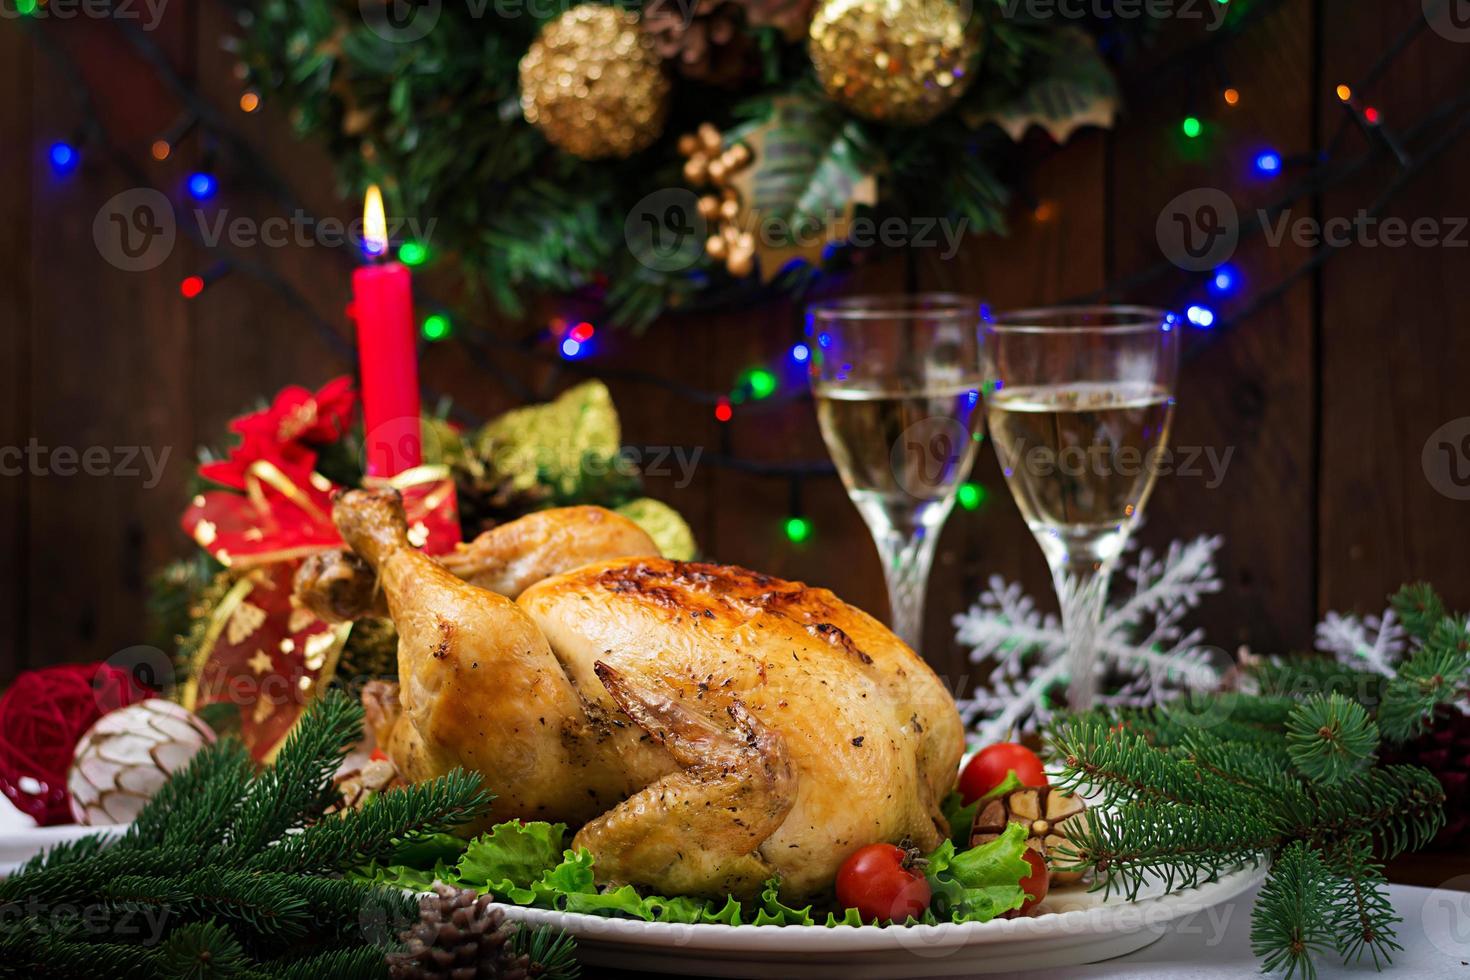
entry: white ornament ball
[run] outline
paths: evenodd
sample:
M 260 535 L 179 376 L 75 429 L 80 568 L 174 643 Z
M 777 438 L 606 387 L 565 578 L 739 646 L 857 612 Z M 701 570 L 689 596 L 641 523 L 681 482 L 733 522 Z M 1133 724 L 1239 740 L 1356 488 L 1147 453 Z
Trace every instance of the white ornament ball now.
M 202 720 L 174 702 L 153 698 L 120 708 L 101 717 L 78 743 L 68 780 L 72 813 L 78 823 L 86 825 L 115 825 L 130 823 L 173 773 L 185 767 L 200 749 L 215 741 L 216 735 Z

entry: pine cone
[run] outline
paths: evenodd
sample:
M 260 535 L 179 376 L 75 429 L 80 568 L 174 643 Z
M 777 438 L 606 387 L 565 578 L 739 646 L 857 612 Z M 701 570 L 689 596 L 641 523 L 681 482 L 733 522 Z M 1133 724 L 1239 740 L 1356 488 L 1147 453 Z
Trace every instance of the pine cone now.
M 420 903 L 420 922 L 399 934 L 406 948 L 387 956 L 390 976 L 398 980 L 478 980 L 524 980 L 532 975 L 532 964 L 528 955 L 517 955 L 513 938 L 516 927 L 505 920 L 504 911 L 493 906 L 493 895 L 436 884 L 434 896 L 424 896 Z
M 737 0 L 655 0 L 644 8 L 641 24 L 644 31 L 652 38 L 656 53 L 684 77 L 694 81 L 717 86 L 731 87 L 749 78 L 755 68 L 754 45 L 746 29 L 745 6 Z
M 498 472 L 491 465 L 477 461 L 454 467 L 453 474 L 456 486 L 462 537 L 464 541 L 471 541 L 480 534 L 499 525 L 541 508 L 551 495 L 550 489 L 538 483 L 526 490 L 518 486 L 515 476 Z
M 1470 717 L 1457 711 L 1444 711 L 1425 734 L 1402 746 L 1384 753 L 1383 763 L 1418 765 L 1431 772 L 1439 781 L 1445 792 L 1445 825 L 1430 846 L 1436 849 L 1457 849 L 1470 841 Z

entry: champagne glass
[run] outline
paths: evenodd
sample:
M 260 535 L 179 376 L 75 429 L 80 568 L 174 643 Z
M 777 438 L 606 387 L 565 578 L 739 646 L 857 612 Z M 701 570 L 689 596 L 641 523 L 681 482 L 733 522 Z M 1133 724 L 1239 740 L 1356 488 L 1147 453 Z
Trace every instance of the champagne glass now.
M 1112 570 L 1152 491 L 1173 418 L 1180 332 L 1174 315 L 1143 307 L 1101 306 L 1027 310 L 988 319 L 983 330 L 987 414 L 1000 465 L 1021 513 L 1041 546 L 1054 578 L 1068 642 L 1068 700 L 1073 711 L 1088 710 L 1097 696 L 1100 666 L 1095 643 Z
M 968 477 L 981 438 L 980 303 L 975 299 L 950 293 L 856 297 L 815 305 L 808 312 L 811 381 L 821 431 L 845 488 L 873 535 L 883 565 L 895 634 L 917 652 L 921 642 L 924 597 L 937 536 L 955 501 L 958 488 Z

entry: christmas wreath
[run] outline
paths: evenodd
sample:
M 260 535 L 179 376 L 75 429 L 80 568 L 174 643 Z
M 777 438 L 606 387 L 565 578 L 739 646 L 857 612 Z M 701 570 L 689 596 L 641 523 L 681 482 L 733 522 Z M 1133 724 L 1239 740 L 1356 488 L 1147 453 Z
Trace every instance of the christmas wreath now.
M 1123 50 L 1154 24 L 1149 17 L 1058 17 L 1005 0 L 667 0 L 602 4 L 386 4 L 376 0 L 268 0 L 242 16 L 241 54 L 248 85 L 286 99 L 300 133 L 324 138 L 349 186 L 383 185 L 392 213 L 431 241 L 411 241 L 413 259 L 451 254 L 504 311 L 519 313 L 528 294 L 587 292 L 619 323 L 644 324 L 664 309 L 738 291 L 746 276 L 799 289 L 823 261 L 841 263 L 870 237 L 854 221 L 875 229 L 892 217 L 976 233 L 1005 231 L 1005 209 L 1025 167 L 1015 145 L 1035 126 L 1061 141 L 1080 124 L 1110 125 L 1116 109 L 1115 79 L 1100 49 Z

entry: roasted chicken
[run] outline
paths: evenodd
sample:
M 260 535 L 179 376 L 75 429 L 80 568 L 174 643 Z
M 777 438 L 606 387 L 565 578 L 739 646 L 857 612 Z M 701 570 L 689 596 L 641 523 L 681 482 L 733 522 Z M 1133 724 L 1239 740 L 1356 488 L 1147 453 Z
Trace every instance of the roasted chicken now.
M 923 849 L 936 847 L 948 830 L 940 810 L 963 748 L 961 724 L 953 700 L 933 672 L 883 625 L 826 591 L 728 566 L 664 560 L 631 522 L 598 508 L 551 509 L 496 528 L 442 563 L 410 545 L 401 505 L 393 491 L 349 491 L 338 499 L 334 516 L 350 548 L 373 570 L 399 633 L 399 690 L 370 696 L 381 740 L 404 777 L 422 781 L 459 766 L 480 773 L 497 797 L 488 821 L 516 818 L 564 821 L 578 829 L 572 846 L 590 849 L 600 881 L 646 885 L 663 894 L 750 896 L 773 874 L 781 875 L 783 894 L 797 899 L 829 887 L 842 860 L 865 843 L 910 840 Z M 314 609 L 323 606 L 323 575 L 305 570 L 297 585 Z M 354 602 L 340 602 L 336 614 L 363 610 L 373 592 L 357 582 Z M 337 586 L 357 574 L 326 561 L 317 573 L 337 571 Z

